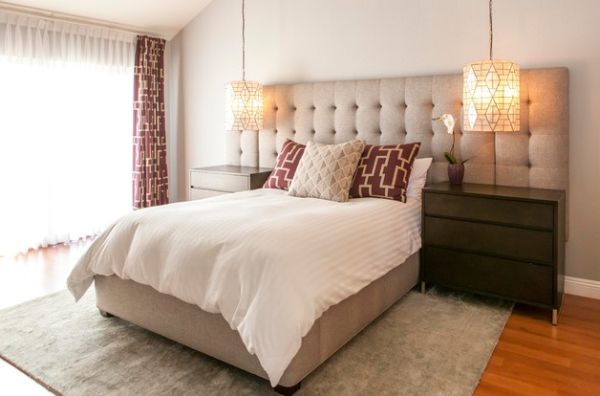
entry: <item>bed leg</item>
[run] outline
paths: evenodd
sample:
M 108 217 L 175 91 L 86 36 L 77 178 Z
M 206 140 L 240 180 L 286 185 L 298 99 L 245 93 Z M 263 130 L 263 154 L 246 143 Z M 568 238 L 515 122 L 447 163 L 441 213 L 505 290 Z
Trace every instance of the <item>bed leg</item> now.
M 423 281 L 421 281 L 420 286 L 420 290 L 422 294 L 425 294 L 426 292 L 426 283 Z
M 99 308 L 98 307 L 99 312 L 102 317 L 108 318 L 113 317 L 113 315 Z
M 275 392 L 276 392 L 282 395 L 288 396 L 292 395 L 299 390 L 301 386 L 301 382 L 297 383 L 297 384 L 290 387 L 286 387 L 284 386 L 278 385 L 274 388 Z

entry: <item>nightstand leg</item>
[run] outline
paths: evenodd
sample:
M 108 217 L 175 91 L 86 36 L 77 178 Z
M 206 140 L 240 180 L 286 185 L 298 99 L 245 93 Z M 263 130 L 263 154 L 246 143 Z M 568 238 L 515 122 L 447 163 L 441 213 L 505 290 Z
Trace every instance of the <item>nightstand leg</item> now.
M 558 322 L 558 309 L 553 309 L 552 312 L 552 325 L 556 326 Z
M 426 283 L 423 281 L 421 281 L 421 293 L 424 294 L 426 293 Z

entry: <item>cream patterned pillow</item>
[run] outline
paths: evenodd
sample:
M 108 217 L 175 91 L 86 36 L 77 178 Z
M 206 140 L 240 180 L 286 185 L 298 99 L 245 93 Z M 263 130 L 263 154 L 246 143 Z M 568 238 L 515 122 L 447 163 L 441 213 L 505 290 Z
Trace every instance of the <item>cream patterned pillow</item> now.
M 289 188 L 289 194 L 294 196 L 318 198 L 341 202 L 347 201 L 349 197 L 349 191 L 352 184 L 354 175 L 364 148 L 364 141 L 354 140 L 349 142 L 333 145 L 325 145 L 312 142 L 308 142 L 304 154 L 301 159 L 298 168 Z

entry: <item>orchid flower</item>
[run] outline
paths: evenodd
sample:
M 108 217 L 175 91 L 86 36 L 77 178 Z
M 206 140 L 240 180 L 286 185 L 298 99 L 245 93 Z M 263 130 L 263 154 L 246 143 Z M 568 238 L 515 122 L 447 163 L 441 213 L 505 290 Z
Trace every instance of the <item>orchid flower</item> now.
M 454 131 L 455 123 L 455 119 L 452 114 L 444 114 L 439 117 L 433 118 L 433 121 L 441 120 L 446 127 L 448 134 L 452 134 L 452 145 L 450 151 L 444 152 L 444 155 L 447 161 L 451 164 L 458 164 L 459 162 L 454 155 L 455 139 Z M 463 163 L 467 161 L 462 161 Z

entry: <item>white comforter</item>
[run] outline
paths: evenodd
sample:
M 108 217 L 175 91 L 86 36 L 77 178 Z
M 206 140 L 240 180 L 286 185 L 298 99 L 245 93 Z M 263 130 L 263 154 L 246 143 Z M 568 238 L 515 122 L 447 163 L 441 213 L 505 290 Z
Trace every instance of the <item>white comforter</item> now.
M 249 352 L 256 355 L 269 377 L 271 384 L 275 386 L 300 347 L 302 338 L 327 308 L 352 295 L 402 262 L 420 248 L 420 200 L 404 203 L 389 200 L 366 198 L 340 203 L 317 199 L 292 197 L 279 190 L 255 190 L 203 200 L 179 203 L 136 211 L 123 217 L 107 229 L 90 247 L 69 276 L 68 287 L 76 299 L 80 299 L 92 283 L 94 274 L 113 275 L 150 286 L 162 293 L 171 295 L 211 313 L 221 313 L 232 329 L 236 329 Z

